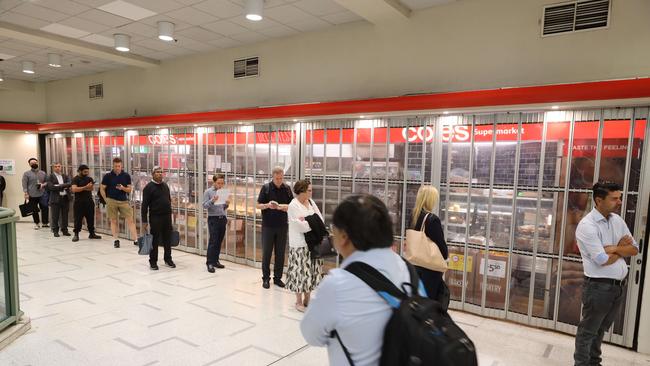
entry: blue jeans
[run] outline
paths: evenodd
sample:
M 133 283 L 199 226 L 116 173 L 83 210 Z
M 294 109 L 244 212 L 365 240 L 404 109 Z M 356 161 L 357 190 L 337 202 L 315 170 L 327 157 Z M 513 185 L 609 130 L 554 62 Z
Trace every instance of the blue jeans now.
M 582 305 L 582 318 L 578 326 L 575 343 L 575 351 L 574 356 L 575 366 L 589 366 L 601 364 L 601 345 L 604 334 L 610 327 L 615 319 L 619 314 L 620 307 L 625 297 L 624 287 L 610 283 L 596 282 L 585 279 L 583 286 Z
M 224 216 L 216 217 L 218 216 L 209 216 L 208 219 L 209 239 L 206 262 L 207 265 L 215 265 L 219 262 L 219 258 L 222 244 L 225 234 L 227 226 L 227 218 Z

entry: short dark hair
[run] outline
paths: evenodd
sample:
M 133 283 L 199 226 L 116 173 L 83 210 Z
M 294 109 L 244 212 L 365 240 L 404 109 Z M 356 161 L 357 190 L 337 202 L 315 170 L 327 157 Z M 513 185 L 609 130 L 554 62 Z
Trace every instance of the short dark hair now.
M 122 159 L 118 157 L 115 157 L 112 161 L 112 163 L 122 163 Z
M 89 169 L 88 165 L 84 164 L 81 164 L 78 169 L 79 173 L 80 172 L 84 170 L 88 170 Z
M 293 186 L 293 190 L 295 194 L 300 194 L 306 192 L 308 189 L 309 185 L 311 185 L 311 181 L 307 179 L 303 179 L 296 182 Z
M 34 160 L 38 161 L 38 159 L 31 157 L 33 158 L 28 159 L 28 164 L 31 163 L 32 160 Z
M 355 248 L 362 251 L 378 248 L 384 248 L 391 247 L 393 243 L 393 224 L 385 204 L 378 198 L 372 195 L 366 194 L 359 194 L 348 196 L 338 205 L 333 214 L 332 222 L 335 227 L 345 232 L 350 239 Z
M 604 199 L 608 196 L 610 192 L 622 191 L 621 185 L 617 183 L 606 181 L 599 181 L 592 187 L 594 203 L 596 198 Z
M 213 176 L 213 182 L 215 182 L 220 179 L 223 179 L 225 182 L 225 176 L 222 174 L 216 174 L 214 175 Z

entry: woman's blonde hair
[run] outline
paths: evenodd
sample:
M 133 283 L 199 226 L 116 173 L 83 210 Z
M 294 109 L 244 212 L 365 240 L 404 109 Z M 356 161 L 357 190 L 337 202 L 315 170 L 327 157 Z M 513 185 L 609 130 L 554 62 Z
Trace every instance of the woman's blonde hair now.
M 415 226 L 423 209 L 430 212 L 438 205 L 439 199 L 439 193 L 437 189 L 433 186 L 429 185 L 422 185 L 419 189 L 417 195 L 416 202 L 413 213 L 412 220 L 412 226 Z

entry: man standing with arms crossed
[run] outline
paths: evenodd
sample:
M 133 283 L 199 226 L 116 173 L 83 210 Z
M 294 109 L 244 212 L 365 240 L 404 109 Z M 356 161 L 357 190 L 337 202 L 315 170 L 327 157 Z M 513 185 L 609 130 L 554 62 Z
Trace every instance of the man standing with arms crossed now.
M 208 212 L 209 243 L 207 253 L 206 264 L 208 272 L 215 273 L 215 267 L 220 269 L 225 267 L 219 262 L 219 257 L 223 240 L 227 226 L 226 210 L 230 201 L 226 199 L 224 204 L 217 203 L 220 201 L 219 192 L 225 185 L 225 180 L 224 175 L 213 175 L 213 187 L 208 188 L 204 193 L 203 202 L 203 206 Z
M 585 277 L 583 285 L 582 307 L 582 317 L 576 334 L 574 360 L 576 366 L 601 365 L 601 345 L 604 334 L 610 327 L 618 314 L 626 295 L 628 269 L 624 258 L 638 255 L 638 245 L 633 238 L 624 220 L 615 212 L 619 211 L 622 203 L 622 189 L 619 184 L 608 182 L 598 182 L 593 187 L 593 196 L 595 207 L 580 222 L 576 230 L 576 237 L 582 258 Z
M 50 193 L 49 202 L 49 206 L 51 207 L 52 219 L 52 230 L 54 237 L 60 237 L 59 228 L 64 236 L 70 236 L 68 229 L 68 217 L 70 201 L 70 189 L 71 185 L 70 178 L 66 175 L 62 173 L 62 167 L 60 163 L 56 162 L 51 166 L 53 171 L 47 179 L 47 189 Z
M 33 215 L 33 220 L 35 225 L 34 229 L 38 230 L 41 226 L 40 222 L 42 221 L 44 227 L 49 227 L 48 206 L 41 201 L 46 185 L 46 173 L 39 169 L 38 159 L 34 158 L 29 158 L 28 163 L 31 169 L 23 173 L 22 184 L 25 199 L 32 207 L 34 211 Z M 38 211 L 40 205 L 41 216 L 42 220 L 39 220 L 39 215 Z
M 262 235 L 263 257 L 262 263 L 263 277 L 263 288 L 267 289 L 270 288 L 270 262 L 273 251 L 275 250 L 274 274 L 273 281 L 276 286 L 283 288 L 286 287 L 282 280 L 284 261 L 284 257 L 287 243 L 288 225 L 288 205 L 294 197 L 290 187 L 284 183 L 284 169 L 281 167 L 275 167 L 272 172 L 272 181 L 264 185 L 261 190 L 259 195 L 257 208 L 262 210 Z
M 153 248 L 150 254 L 149 261 L 151 270 L 159 270 L 157 263 L 158 257 L 158 246 L 162 244 L 164 248 L 164 260 L 167 265 L 172 268 L 176 267 L 172 259 L 171 241 L 172 225 L 172 211 L 170 190 L 168 186 L 163 180 L 163 171 L 161 167 L 155 166 L 152 172 L 152 181 L 148 183 L 143 190 L 143 195 L 141 211 L 142 225 L 145 233 L 150 223 L 150 232 L 153 236 Z
M 132 191 L 132 183 L 130 175 L 122 170 L 122 161 L 119 157 L 113 158 L 113 169 L 103 177 L 101 184 L 101 193 L 107 203 L 107 211 L 110 222 L 111 230 L 114 241 L 114 248 L 120 248 L 120 242 L 118 238 L 119 231 L 118 220 L 120 215 L 124 217 L 129 230 L 130 234 L 137 239 L 137 231 L 133 216 L 133 210 L 129 203 L 128 196 Z M 134 245 L 137 245 L 137 241 L 134 241 Z
M 73 243 L 79 241 L 79 233 L 82 228 L 83 219 L 86 218 L 86 223 L 89 233 L 89 239 L 101 239 L 101 236 L 96 235 L 94 224 L 95 217 L 94 204 L 92 193 L 94 186 L 94 182 L 93 178 L 89 176 L 89 167 L 83 163 L 78 169 L 78 175 L 73 178 L 71 190 L 75 195 L 73 208 L 74 224 L 74 235 L 72 239 Z

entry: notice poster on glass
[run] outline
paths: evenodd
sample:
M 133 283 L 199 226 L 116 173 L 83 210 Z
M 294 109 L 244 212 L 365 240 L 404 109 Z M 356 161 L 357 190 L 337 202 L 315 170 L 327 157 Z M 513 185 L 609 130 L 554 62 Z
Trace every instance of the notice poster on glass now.
M 206 163 L 206 167 L 208 171 L 216 171 L 217 169 L 221 169 L 222 165 L 221 164 L 221 155 L 208 155 L 207 158 Z
M 15 160 L 11 159 L 0 159 L 0 174 L 11 175 L 15 175 Z
M 225 162 L 221 163 L 221 171 L 225 173 L 231 172 L 231 163 L 230 163 Z

